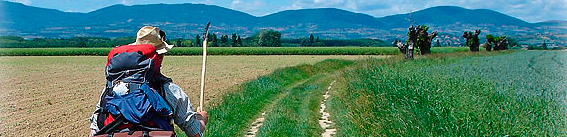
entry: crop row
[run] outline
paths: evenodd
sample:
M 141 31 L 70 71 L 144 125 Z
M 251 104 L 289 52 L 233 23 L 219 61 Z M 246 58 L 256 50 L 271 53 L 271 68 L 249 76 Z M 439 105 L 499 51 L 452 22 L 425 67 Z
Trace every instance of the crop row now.
M 394 55 L 399 54 L 398 48 L 392 47 L 236 47 L 214 47 L 208 49 L 207 53 L 210 55 Z M 107 55 L 111 48 L 0 48 L 0 56 L 84 56 L 88 55 L 91 56 L 103 56 Z M 176 47 L 166 54 L 171 55 L 202 55 L 202 48 L 196 47 Z M 432 48 L 432 53 L 442 53 L 468 51 L 468 48 L 451 47 L 444 47 L 440 48 Z
M 406 61 L 389 63 L 382 61 L 369 61 L 360 68 L 345 72 L 344 79 L 336 83 L 345 83 L 344 90 L 339 90 L 337 95 L 332 96 L 330 105 L 331 113 L 337 121 L 337 136 L 490 136 L 494 135 L 503 136 L 566 136 L 565 131 L 567 120 L 564 116 L 566 112 L 565 107 L 565 98 L 567 87 L 565 68 L 567 61 L 567 52 L 538 51 L 538 52 L 525 51 L 476 57 L 477 54 L 483 55 L 488 53 L 469 53 L 472 57 L 463 56 L 459 57 L 438 56 L 433 58 L 417 59 L 413 61 Z

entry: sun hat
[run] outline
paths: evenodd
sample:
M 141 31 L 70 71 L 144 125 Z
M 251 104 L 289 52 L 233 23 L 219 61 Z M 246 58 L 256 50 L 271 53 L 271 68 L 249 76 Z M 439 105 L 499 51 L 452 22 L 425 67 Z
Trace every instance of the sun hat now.
M 153 45 L 156 49 L 157 54 L 162 54 L 167 52 L 169 50 L 174 47 L 174 45 L 170 45 L 165 42 L 165 33 L 162 31 L 157 27 L 147 26 L 143 26 L 137 33 L 136 42 L 131 44 L 132 45 L 145 44 L 149 44 Z

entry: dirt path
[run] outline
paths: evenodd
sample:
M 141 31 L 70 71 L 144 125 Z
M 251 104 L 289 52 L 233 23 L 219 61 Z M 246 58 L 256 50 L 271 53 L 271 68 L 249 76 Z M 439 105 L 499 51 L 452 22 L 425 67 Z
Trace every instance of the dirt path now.
M 336 80 L 332 81 L 329 86 L 326 90 L 325 94 L 323 94 L 324 99 L 323 100 L 320 105 L 321 109 L 320 107 L 321 118 L 319 119 L 319 123 L 322 129 L 324 129 L 324 131 L 321 135 L 324 137 L 330 137 L 335 135 L 336 131 L 335 127 L 334 129 L 334 124 L 330 119 L 330 114 L 324 110 L 326 110 L 326 105 L 327 99 L 330 97 L 329 92 Z
M 278 104 L 276 103 L 284 97 L 287 96 L 289 92 L 288 91 L 293 89 L 293 88 L 305 83 L 310 80 L 314 78 L 314 77 L 315 76 L 311 77 L 296 83 L 290 86 L 286 87 L 285 92 L 278 95 L 275 100 L 272 101 L 261 114 L 261 116 L 254 121 L 251 125 L 245 136 L 248 137 L 255 137 L 257 134 L 265 119 L 266 114 Z
M 265 116 L 266 112 L 263 112 L 259 118 L 255 120 L 252 124 L 252 127 L 248 130 L 246 135 L 244 136 L 248 137 L 252 137 L 256 136 L 257 133 L 260 127 L 263 123 L 264 119 L 265 121 Z

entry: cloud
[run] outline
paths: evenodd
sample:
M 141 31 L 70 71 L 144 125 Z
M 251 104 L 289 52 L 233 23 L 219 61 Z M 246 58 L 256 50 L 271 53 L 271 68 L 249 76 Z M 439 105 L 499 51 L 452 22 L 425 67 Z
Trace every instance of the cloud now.
M 435 6 L 458 6 L 470 9 L 490 9 L 530 22 L 536 22 L 555 19 L 559 19 L 563 20 L 567 19 L 567 0 L 482 0 L 426 0 L 422 1 L 410 0 L 382 0 L 378 1 L 374 0 L 290 0 L 288 5 L 283 5 L 279 10 L 312 8 L 337 8 L 368 14 L 377 17 L 381 17 L 396 14 L 404 14 L 412 11 L 416 11 Z
M 289 6 L 285 6 L 284 9 L 297 9 L 310 8 L 329 7 L 341 7 L 345 5 L 347 1 L 348 0 L 292 0 L 291 3 L 293 3 Z
M 14 0 L 14 2 L 16 2 L 24 4 L 29 6 L 32 2 L 30 1 L 32 0 Z
M 233 0 L 230 6 L 231 9 L 233 9 L 249 13 L 255 13 L 259 12 L 264 9 L 267 8 L 265 2 L 258 0 L 244 2 L 243 0 Z
M 121 2 L 120 3 L 124 5 L 130 5 L 132 3 L 126 0 L 121 0 Z

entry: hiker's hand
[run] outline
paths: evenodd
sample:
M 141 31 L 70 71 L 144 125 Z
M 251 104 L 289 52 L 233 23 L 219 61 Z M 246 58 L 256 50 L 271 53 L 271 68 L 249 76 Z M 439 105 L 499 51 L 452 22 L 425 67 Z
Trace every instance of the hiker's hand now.
M 205 125 L 208 123 L 208 115 L 207 111 L 203 111 L 201 107 L 198 107 L 197 110 L 198 113 L 202 116 L 200 120 L 198 116 L 198 118 L 200 121 L 203 120 Z
M 96 131 L 91 129 L 91 134 L 90 132 L 89 137 L 93 137 L 94 135 L 95 133 L 96 135 Z
M 205 131 L 205 127 L 208 121 L 208 115 L 206 111 L 203 111 L 201 107 L 198 107 L 197 109 L 197 113 L 199 113 L 199 115 L 196 115 L 199 122 L 201 126 L 201 132 L 204 132 Z

